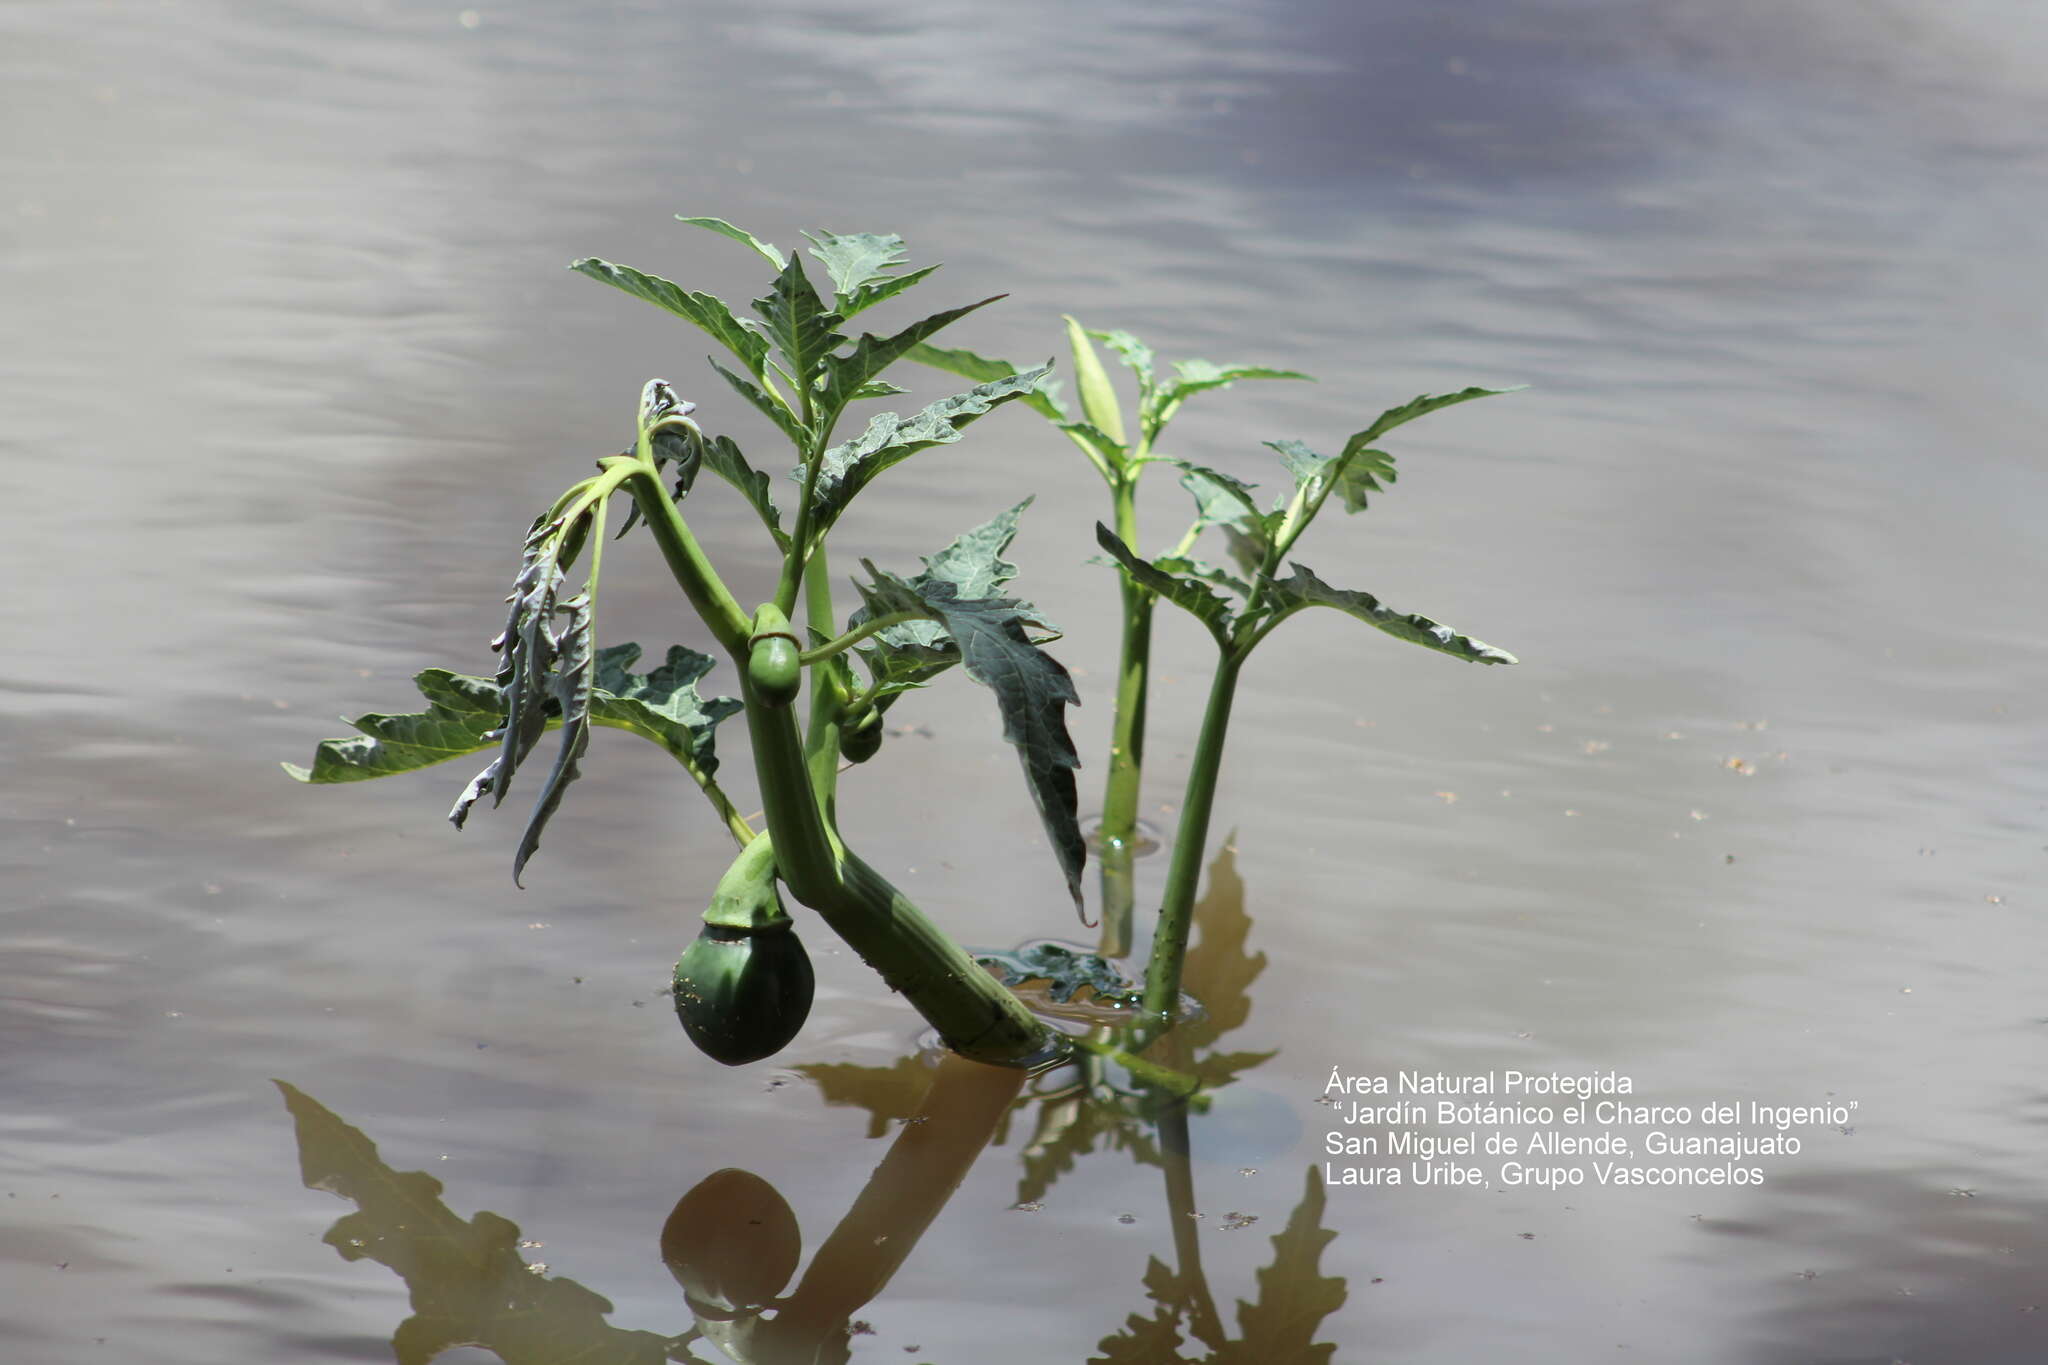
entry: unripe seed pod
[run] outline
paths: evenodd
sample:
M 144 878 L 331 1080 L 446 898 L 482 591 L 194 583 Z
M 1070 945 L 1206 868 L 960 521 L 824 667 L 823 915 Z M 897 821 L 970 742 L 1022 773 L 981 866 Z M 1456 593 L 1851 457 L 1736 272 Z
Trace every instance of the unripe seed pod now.
M 747 669 L 749 682 L 760 701 L 771 707 L 787 706 L 795 700 L 801 688 L 802 674 L 799 644 L 782 612 L 770 604 L 758 608 L 749 645 Z
M 815 976 L 806 952 L 792 924 L 786 921 L 768 928 L 749 930 L 721 924 L 707 924 L 676 964 L 673 993 L 677 1015 L 692 1042 L 707 1055 L 727 1066 L 740 1066 L 776 1055 L 800 1032 L 811 1008 Z

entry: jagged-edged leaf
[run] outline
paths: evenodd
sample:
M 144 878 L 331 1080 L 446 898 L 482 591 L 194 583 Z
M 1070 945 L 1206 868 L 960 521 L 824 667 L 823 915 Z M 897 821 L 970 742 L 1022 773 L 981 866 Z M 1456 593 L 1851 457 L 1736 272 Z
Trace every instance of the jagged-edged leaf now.
M 1258 1297 L 1254 1302 L 1238 1301 L 1237 1314 L 1241 1339 L 1227 1343 L 1214 1357 L 1216 1365 L 1270 1365 L 1274 1362 L 1307 1365 L 1333 1360 L 1336 1345 L 1314 1341 L 1324 1322 L 1344 1304 L 1348 1296 L 1345 1279 L 1321 1274 L 1320 1255 L 1337 1234 L 1321 1226 L 1325 1197 L 1317 1167 L 1308 1168 L 1304 1195 L 1293 1211 L 1285 1228 L 1271 1239 L 1274 1249 L 1272 1264 L 1257 1271 Z
M 869 400 L 900 395 L 909 391 L 887 380 L 871 379 L 860 386 L 851 396 L 851 401 Z
M 426 669 L 414 677 L 415 684 L 430 704 L 427 712 L 395 715 L 368 713 L 349 721 L 361 735 L 320 741 L 310 769 L 284 763 L 285 770 L 299 781 L 317 784 L 355 782 L 416 770 L 489 748 L 505 715 L 499 684 L 495 680 L 462 675 L 441 669 Z
M 1175 377 L 1160 386 L 1153 410 L 1154 434 L 1170 420 L 1187 398 L 1202 391 L 1228 387 L 1240 380 L 1296 380 L 1315 382 L 1312 376 L 1295 371 L 1248 365 L 1217 365 L 1204 359 L 1189 359 L 1175 363 Z
M 902 267 L 905 245 L 900 235 L 838 234 L 823 232 L 805 235 L 814 243 L 810 253 L 824 263 L 834 282 L 836 310 L 846 319 L 907 289 L 935 271 L 937 266 L 921 268 L 906 275 L 894 273 Z
M 784 403 L 758 385 L 727 369 L 714 358 L 706 357 L 710 364 L 748 403 L 766 416 L 800 449 L 808 444 L 808 433 L 796 414 Z
M 679 503 L 687 496 L 701 467 L 704 435 L 692 417 L 696 404 L 681 398 L 667 382 L 656 378 L 644 385 L 638 421 L 640 433 L 645 435 L 657 470 L 674 463 L 676 475 L 673 499 Z M 628 511 L 615 538 L 622 538 L 641 520 L 639 502 L 628 499 Z
M 583 258 L 572 263 L 571 269 L 642 299 L 690 321 L 732 351 L 755 377 L 761 375 L 768 342 L 757 330 L 733 315 L 726 303 L 712 295 L 685 290 L 666 279 L 597 258 Z
M 737 445 L 728 436 L 720 435 L 704 444 L 702 454 L 704 464 L 736 489 L 755 511 L 781 544 L 787 539 L 781 529 L 779 511 L 772 497 L 773 480 L 768 474 L 751 467 Z
M 923 449 L 956 441 L 965 427 L 997 406 L 1028 394 L 1046 371 L 1042 369 L 999 379 L 931 404 L 909 418 L 893 413 L 875 414 L 862 436 L 829 448 L 823 455 L 815 486 L 816 510 L 828 524 L 873 477 Z
M 1232 619 L 1232 604 L 1201 581 L 1168 572 L 1139 557 L 1106 526 L 1097 523 L 1097 541 L 1125 571 L 1140 584 L 1191 613 L 1222 643 Z
M 1518 391 L 1523 385 L 1497 390 L 1471 386 L 1454 393 L 1439 395 L 1420 395 L 1407 403 L 1382 413 L 1368 428 L 1352 436 L 1347 443 L 1346 452 L 1368 445 L 1398 427 L 1437 410 L 1487 396 L 1497 396 Z
M 1120 448 L 1127 442 L 1120 402 L 1085 329 L 1070 315 L 1065 320 L 1074 364 L 1075 383 L 1086 421 L 1107 436 Z
M 836 330 L 842 319 L 839 314 L 827 308 L 808 279 L 799 257 L 791 256 L 767 294 L 753 302 L 753 308 L 763 321 L 764 331 L 783 356 L 786 374 L 798 385 L 807 384 L 820 372 L 828 355 L 846 340 Z
M 923 318 L 887 338 L 864 332 L 846 355 L 827 357 L 823 363 L 825 378 L 822 387 L 821 406 L 827 416 L 834 415 L 856 396 L 868 382 L 925 339 L 962 317 L 1005 296 L 998 295 Z
M 1333 588 L 1299 563 L 1290 563 L 1291 577 L 1269 581 L 1276 607 L 1275 620 L 1314 606 L 1332 607 L 1365 622 L 1393 636 L 1460 659 L 1485 664 L 1517 664 L 1515 655 L 1471 638 L 1425 616 L 1395 612 L 1370 593 Z
M 713 658 L 679 645 L 670 646 L 661 665 L 643 675 L 629 671 L 642 652 L 638 643 L 624 643 L 599 650 L 596 660 L 596 680 L 589 707 L 592 723 L 631 731 L 658 744 L 708 778 L 718 767 L 713 735 L 717 724 L 742 710 L 742 703 L 733 697 L 701 697 L 696 684 L 717 664 Z
M 1225 589 L 1242 599 L 1250 596 L 1250 586 L 1246 579 L 1235 576 L 1203 561 L 1183 556 L 1168 555 L 1151 560 L 1152 565 L 1162 572 L 1178 577 L 1187 577 Z
M 764 257 L 778 272 L 786 265 L 783 256 L 773 244 L 765 243 L 722 219 L 710 217 L 677 215 L 678 221 L 707 229 L 747 245 Z
M 668 1357 L 669 1340 L 658 1334 L 615 1327 L 605 1320 L 614 1305 L 571 1279 L 547 1276 L 544 1265 L 524 1261 L 519 1226 L 487 1210 L 466 1221 L 445 1206 L 441 1182 L 422 1171 L 400 1172 L 390 1169 L 366 1135 L 296 1088 L 276 1080 L 293 1120 L 303 1183 L 357 1205 L 330 1228 L 323 1240 L 347 1261 L 372 1260 L 396 1272 L 409 1289 L 411 1314 L 394 1333 L 392 1347 L 399 1365 L 423 1365 L 457 1344 L 479 1344 L 513 1365 L 572 1362 L 582 1365 L 661 1365 Z
M 1075 775 L 1080 760 L 1066 728 L 1064 708 L 1080 701 L 1066 670 L 1034 641 L 1025 628 L 1030 624 L 1052 629 L 1030 604 L 1003 597 L 961 599 L 953 583 L 935 579 L 914 585 L 862 561 L 873 583 L 858 585 L 870 611 L 877 615 L 914 610 L 939 622 L 954 639 L 967 674 L 995 692 L 1006 740 L 1017 749 L 1031 794 L 1077 907 L 1082 903 L 1080 876 L 1087 853 L 1079 826 Z
M 1012 362 L 983 356 L 967 349 L 947 349 L 920 342 L 904 353 L 904 358 L 982 383 L 1008 378 L 1020 372 Z M 1049 420 L 1060 423 L 1068 419 L 1068 413 L 1056 394 L 1057 383 L 1048 377 L 1040 383 L 1035 391 L 1022 396 L 1022 401 Z
M 1139 385 L 1142 405 L 1156 387 L 1154 351 L 1126 330 L 1115 329 L 1106 331 L 1091 330 L 1089 335 L 1105 343 L 1134 374 Z
M 1086 1365 L 1191 1365 L 1180 1352 L 1183 1339 L 1178 1327 L 1185 1312 L 1189 1293 L 1181 1281 L 1157 1256 L 1149 1258 L 1144 1278 L 1148 1298 L 1155 1310 L 1149 1315 L 1129 1314 L 1123 1331 L 1101 1340 L 1096 1348 L 1101 1354 L 1090 1357 Z M 1289 1365 L 1277 1360 L 1270 1365 Z
M 976 963 L 992 971 L 1004 985 L 1013 988 L 1043 981 L 1052 1000 L 1065 1003 L 1084 989 L 1092 992 L 1093 998 L 1107 1005 L 1135 1007 L 1142 999 L 1142 984 L 1132 980 L 1116 964 L 1093 953 L 1078 952 L 1057 942 L 1043 941 L 1012 950 L 986 950 L 975 953 Z
M 1084 448 L 1084 452 L 1092 452 L 1100 468 L 1106 475 L 1123 468 L 1128 456 L 1126 448 L 1106 433 L 1087 422 L 1067 422 L 1059 424 L 1059 429 Z
M 544 782 L 515 853 L 513 877 L 516 885 L 547 824 L 560 805 L 567 788 L 580 776 L 579 761 L 588 748 L 591 698 L 595 680 L 594 611 L 588 589 L 560 605 L 568 619 L 553 640 L 557 658 L 548 686 L 555 713 L 560 717 L 562 733 L 556 759 Z
M 1391 454 L 1370 447 L 1360 440 L 1361 432 L 1348 440 L 1344 452 L 1334 458 L 1321 455 L 1296 439 L 1264 443 L 1281 455 L 1306 506 L 1318 508 L 1331 490 L 1340 496 L 1348 514 L 1366 509 L 1368 493 L 1379 494 L 1398 477 Z
M 1229 527 L 1254 540 L 1263 540 L 1269 532 L 1266 521 L 1253 499 L 1251 490 L 1256 487 L 1232 476 L 1191 462 L 1177 460 L 1172 463 L 1182 471 L 1181 482 L 1197 503 L 1197 527 L 1220 526 Z

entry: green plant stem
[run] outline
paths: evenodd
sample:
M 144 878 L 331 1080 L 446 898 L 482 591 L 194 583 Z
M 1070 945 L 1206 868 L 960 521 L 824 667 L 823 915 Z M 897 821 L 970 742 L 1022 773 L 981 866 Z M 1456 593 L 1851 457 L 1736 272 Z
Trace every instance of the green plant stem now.
M 1143 1009 L 1153 1020 L 1170 1022 L 1178 1013 L 1182 972 L 1192 925 L 1193 908 L 1203 864 L 1213 803 L 1237 681 L 1245 656 L 1240 650 L 1221 650 L 1187 781 L 1158 922 L 1146 974 Z
M 836 794 L 840 734 L 846 703 L 841 664 L 826 662 L 809 668 L 811 706 L 805 741 L 810 782 L 828 825 L 836 825 Z M 825 635 L 834 628 L 835 617 L 826 551 L 821 544 L 808 560 L 805 571 L 806 610 L 810 630 Z
M 894 626 L 917 620 L 929 620 L 928 616 L 920 612 L 903 611 L 872 618 L 823 644 L 801 653 L 800 661 L 807 666 L 835 656 L 866 639 Z M 818 628 L 814 613 L 811 627 L 826 635 L 826 630 Z
M 1132 950 L 1135 903 L 1134 869 L 1149 685 L 1149 656 L 1155 595 L 1127 575 L 1120 575 L 1123 623 L 1103 810 L 1097 833 L 1101 895 L 1100 953 L 1106 957 L 1124 957 Z M 1137 473 L 1134 469 L 1114 484 L 1115 519 L 1119 537 L 1132 544 L 1137 536 L 1135 501 Z
M 1031 1065 L 1048 1057 L 1059 1046 L 1051 1031 L 923 915 L 904 894 L 837 841 L 822 818 L 791 707 L 770 707 L 758 697 L 742 668 L 743 693 L 767 825 L 773 837 L 779 874 L 795 899 L 814 910 L 939 1032 L 947 1047 L 973 1060 L 1009 1066 Z
M 661 478 L 650 459 L 634 470 L 624 483 L 639 506 L 675 579 L 722 648 L 737 661 L 743 674 L 752 618 L 743 611 L 719 578 L 662 483 Z

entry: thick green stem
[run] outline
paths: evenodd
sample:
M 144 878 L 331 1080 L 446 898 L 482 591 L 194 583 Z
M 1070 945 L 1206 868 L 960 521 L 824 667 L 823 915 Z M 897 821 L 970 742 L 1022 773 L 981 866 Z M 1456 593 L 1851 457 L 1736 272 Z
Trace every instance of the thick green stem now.
M 767 826 L 773 837 L 779 874 L 794 898 L 815 911 L 938 1031 L 949 1048 L 973 1060 L 1010 1066 L 1031 1065 L 1049 1056 L 1058 1044 L 1051 1031 L 923 915 L 900 890 L 838 843 L 822 818 L 791 707 L 769 705 L 758 696 L 742 668 L 743 690 Z
M 716 574 L 663 485 L 650 461 L 626 479 L 626 486 L 635 499 L 675 579 L 721 646 L 743 665 L 751 621 Z
M 1147 968 L 1143 1009 L 1156 1020 L 1171 1020 L 1178 1012 L 1182 972 L 1192 925 L 1193 908 L 1204 860 L 1209 825 L 1236 685 L 1244 654 L 1227 649 L 1220 654 L 1189 773 L 1158 923 Z
M 1123 957 L 1131 952 L 1135 903 L 1134 870 L 1145 736 L 1151 630 L 1155 595 L 1126 575 L 1121 580 L 1123 620 L 1112 735 L 1098 843 L 1101 908 L 1100 953 L 1106 957 Z M 1128 545 L 1136 541 L 1135 472 L 1115 486 L 1115 514 L 1118 534 Z
M 810 666 L 811 705 L 805 741 L 810 780 L 828 826 L 836 824 L 836 788 L 839 759 L 839 738 L 846 705 L 843 664 L 827 661 Z M 826 552 L 822 544 L 811 556 L 805 568 L 806 615 L 811 632 L 829 635 L 836 625 Z

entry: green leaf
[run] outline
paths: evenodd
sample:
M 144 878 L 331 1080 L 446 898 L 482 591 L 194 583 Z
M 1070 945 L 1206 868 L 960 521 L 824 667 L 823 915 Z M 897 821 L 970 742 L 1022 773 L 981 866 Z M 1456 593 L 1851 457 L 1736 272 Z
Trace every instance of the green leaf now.
M 931 404 L 908 419 L 894 413 L 875 414 L 862 436 L 828 449 L 822 458 L 815 486 L 816 511 L 828 524 L 863 487 L 880 473 L 924 449 L 957 441 L 966 426 L 1001 404 L 1026 395 L 1046 372 L 1042 369 L 993 381 Z
M 1291 563 L 1291 578 L 1269 580 L 1277 610 L 1271 619 L 1273 623 L 1313 606 L 1332 607 L 1365 622 L 1397 638 L 1467 661 L 1488 664 L 1514 664 L 1519 661 L 1510 653 L 1461 634 L 1425 616 L 1397 613 L 1370 593 L 1332 588 L 1300 563 Z
M 1198 527 L 1228 526 L 1251 538 L 1260 539 L 1266 535 L 1266 523 L 1250 491 L 1256 487 L 1232 476 L 1191 462 L 1176 460 L 1171 462 L 1182 471 L 1182 484 L 1196 500 Z
M 710 230 L 747 245 L 764 257 L 776 271 L 784 270 L 785 263 L 781 253 L 771 244 L 761 242 L 748 233 L 719 218 L 677 215 L 678 221 Z
M 922 341 L 960 318 L 1005 296 L 998 295 L 924 318 L 886 339 L 865 332 L 846 355 L 829 357 L 823 362 L 825 378 L 822 388 L 823 423 L 828 426 L 846 404 L 854 400 L 868 382 Z
M 1082 422 L 1064 422 L 1059 424 L 1059 429 L 1094 453 L 1105 475 L 1123 468 L 1129 454 L 1123 445 L 1090 423 Z
M 663 1365 L 670 1339 L 608 1324 L 612 1303 L 571 1279 L 546 1275 L 544 1265 L 524 1261 L 519 1226 L 487 1210 L 465 1221 L 445 1205 L 441 1182 L 422 1171 L 398 1172 L 388 1167 L 369 1138 L 298 1089 L 276 1080 L 293 1120 L 303 1184 L 353 1203 L 356 1209 L 337 1220 L 322 1239 L 347 1261 L 372 1260 L 396 1272 L 409 1290 L 411 1314 L 395 1331 L 391 1345 L 399 1365 L 423 1365 L 457 1344 L 478 1344 L 512 1365 Z
M 809 433 L 797 416 L 788 406 L 759 386 L 719 364 L 715 358 L 707 357 L 708 362 L 748 403 L 769 418 L 795 446 L 803 448 L 809 444 Z
M 599 651 L 596 661 L 596 683 L 589 708 L 593 724 L 631 731 L 664 747 L 670 754 L 709 778 L 719 767 L 714 745 L 715 726 L 743 709 L 741 701 L 728 697 L 703 698 L 696 686 L 717 663 L 712 658 L 679 645 L 670 645 L 662 664 L 645 675 L 629 671 L 642 653 L 638 643 L 622 643 Z
M 443 669 L 426 669 L 415 676 L 414 683 L 431 704 L 426 712 L 396 715 L 369 712 L 348 722 L 361 732 L 360 736 L 323 740 L 318 744 L 311 768 L 282 765 L 298 781 L 317 784 L 353 782 L 410 772 L 479 751 L 495 743 L 493 733 L 503 721 L 504 711 L 499 685 L 493 680 L 457 674 Z
M 1155 355 L 1152 349 L 1127 331 L 1117 329 L 1108 331 L 1090 330 L 1089 335 L 1107 344 L 1134 374 L 1139 384 L 1142 404 L 1156 388 L 1156 378 L 1154 369 Z
M 1397 478 L 1392 456 L 1382 450 L 1372 449 L 1359 440 L 1359 433 L 1346 442 L 1345 452 L 1336 457 L 1322 456 L 1296 439 L 1264 443 L 1281 455 L 1307 508 L 1317 508 L 1332 489 L 1341 497 L 1347 513 L 1356 513 L 1367 508 L 1367 493 L 1378 494 Z
M 703 463 L 736 489 L 755 511 L 781 545 L 787 541 L 781 528 L 779 511 L 772 497 L 772 479 L 768 474 L 751 467 L 737 445 L 729 437 L 721 435 L 704 444 L 702 455 Z
M 913 610 L 938 622 L 956 642 L 966 673 L 995 692 L 1006 740 L 1017 749 L 1030 790 L 1077 909 L 1082 903 L 1080 875 L 1087 854 L 1079 825 L 1074 771 L 1080 763 L 1065 723 L 1064 708 L 1080 701 L 1067 671 L 1029 636 L 1026 625 L 1052 629 L 1030 604 L 1003 597 L 961 599 L 953 582 L 932 579 L 916 586 L 863 561 L 873 583 L 857 585 L 870 611 L 877 615 Z
M 905 275 L 898 275 L 905 249 L 902 237 L 894 235 L 858 234 L 841 235 L 824 232 L 805 235 L 814 243 L 810 253 L 824 263 L 834 282 L 837 312 L 846 319 L 905 290 L 935 272 L 937 266 L 925 267 Z
M 851 396 L 851 401 L 869 400 L 895 396 L 908 392 L 908 390 L 887 380 L 873 379 L 862 384 Z
M 748 323 L 736 318 L 724 302 L 709 294 L 686 291 L 668 280 L 596 258 L 585 258 L 572 263 L 571 269 L 649 302 L 693 323 L 733 352 L 754 376 L 760 377 L 769 342 Z
M 1085 329 L 1070 315 L 1065 320 L 1075 368 L 1075 380 L 1087 422 L 1106 435 L 1120 448 L 1127 443 L 1120 402 Z
M 1188 397 L 1203 391 L 1228 387 L 1238 381 L 1258 379 L 1314 381 L 1313 377 L 1301 372 L 1248 365 L 1218 365 L 1203 359 L 1190 359 L 1175 363 L 1175 378 L 1160 388 L 1153 415 L 1153 435 L 1168 422 Z
M 1523 386 L 1494 390 L 1474 386 L 1446 395 L 1420 395 L 1406 404 L 1387 410 L 1366 429 L 1352 436 L 1346 444 L 1346 454 L 1370 444 L 1397 427 L 1444 408 L 1487 396 L 1496 396 L 1519 391 Z
M 1020 372 L 1011 362 L 983 356 L 966 349 L 942 349 L 923 342 L 904 352 L 904 358 L 982 383 L 1008 378 Z M 1068 413 L 1055 394 L 1056 382 L 1048 378 L 1034 392 L 1023 395 L 1022 401 L 1046 418 L 1057 423 L 1067 421 Z M 1049 373 L 1051 367 L 1049 363 L 1044 369 Z
M 1327 1318 L 1341 1308 L 1348 1298 L 1345 1279 L 1321 1274 L 1320 1255 L 1337 1234 L 1321 1226 L 1325 1198 L 1317 1168 L 1308 1168 L 1304 1194 L 1283 1231 L 1271 1238 L 1275 1253 L 1271 1265 L 1257 1271 L 1258 1297 L 1255 1302 L 1238 1301 L 1237 1310 L 1241 1340 L 1231 1342 L 1215 1356 L 1216 1365 L 1268 1365 L 1283 1361 L 1293 1365 L 1311 1365 L 1332 1360 L 1337 1346 L 1313 1341 Z
M 1232 604 L 1201 581 L 1171 573 L 1139 557 L 1107 526 L 1097 523 L 1097 541 L 1128 574 L 1140 584 L 1191 613 L 1208 629 L 1220 646 L 1227 642 L 1227 632 L 1232 619 Z
M 799 257 L 791 257 L 767 294 L 753 302 L 754 309 L 763 321 L 764 329 L 784 358 L 788 375 L 797 386 L 808 384 L 821 372 L 829 354 L 846 340 L 835 330 L 842 320 L 839 314 L 826 308 L 805 274 Z

